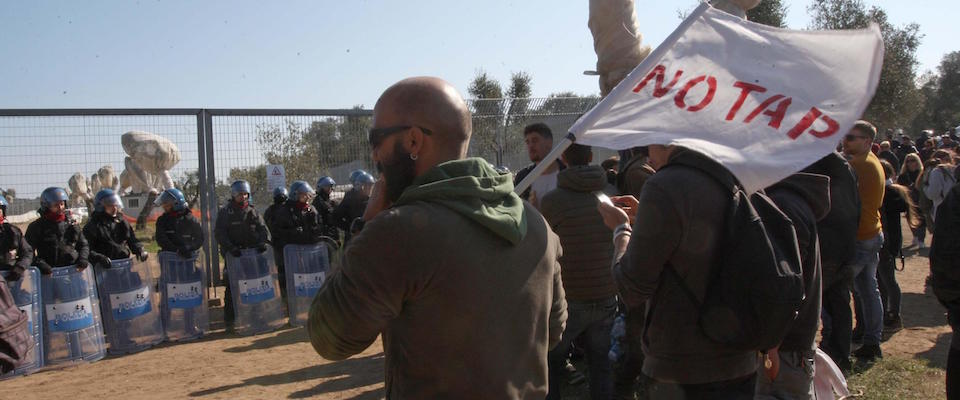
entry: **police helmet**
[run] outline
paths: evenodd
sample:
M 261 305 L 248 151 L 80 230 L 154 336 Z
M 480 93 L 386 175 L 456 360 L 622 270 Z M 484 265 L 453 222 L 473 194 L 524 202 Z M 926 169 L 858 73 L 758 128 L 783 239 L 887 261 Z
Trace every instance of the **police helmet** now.
M 9 203 L 8 202 L 5 197 L 1 193 L 0 195 L 0 208 L 3 212 L 5 216 L 7 211 Z
M 94 203 L 94 207 L 95 211 L 104 212 L 106 205 L 115 205 L 121 207 L 122 205 L 120 197 L 111 189 L 101 189 L 95 196 Z
M 159 206 L 165 204 L 172 204 L 174 210 L 181 211 L 187 208 L 187 203 L 184 195 L 179 189 L 174 188 L 164 190 L 154 203 Z
M 62 201 L 65 202 L 69 200 L 66 190 L 62 188 L 58 187 L 47 187 L 41 194 L 41 208 L 45 210 L 50 208 L 53 205 Z
M 336 185 L 336 183 L 332 178 L 328 176 L 325 176 L 320 178 L 317 182 L 317 187 L 319 188 L 332 187 Z
M 358 186 L 367 184 L 371 184 L 371 185 L 375 183 L 375 178 L 370 174 L 365 171 L 361 171 L 361 172 L 353 183 L 354 187 L 358 187 Z
M 281 186 L 282 187 L 276 187 L 273 191 L 273 199 L 275 203 L 282 203 L 288 200 L 288 192 L 286 188 Z
M 251 189 L 250 185 L 247 181 L 243 180 L 235 180 L 231 185 L 231 197 L 235 197 L 240 194 L 243 193 L 251 194 Z
M 300 195 L 305 193 L 311 195 L 315 195 L 315 191 L 307 182 L 303 181 L 296 181 L 291 184 L 290 189 L 290 194 L 296 199 Z

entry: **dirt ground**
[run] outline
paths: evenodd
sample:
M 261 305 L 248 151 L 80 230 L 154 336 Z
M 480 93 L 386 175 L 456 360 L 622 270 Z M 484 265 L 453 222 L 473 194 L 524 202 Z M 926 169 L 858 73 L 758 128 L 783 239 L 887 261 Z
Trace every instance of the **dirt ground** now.
M 141 353 L 118 357 L 110 356 L 98 362 L 38 373 L 0 382 L 0 398 L 21 399 L 159 399 L 190 398 L 213 399 L 314 398 L 345 399 L 375 399 L 383 397 L 383 358 L 381 342 L 377 342 L 363 353 L 344 361 L 330 362 L 319 357 L 308 343 L 304 328 L 288 328 L 273 333 L 249 337 L 230 336 L 219 330 L 199 340 L 185 343 L 166 343 Z M 915 358 L 926 361 L 933 368 L 945 368 L 950 335 L 943 309 L 924 285 L 929 269 L 925 249 L 917 253 L 913 248 L 907 250 L 906 269 L 897 275 L 903 290 L 903 320 L 905 329 L 895 334 L 882 345 L 885 357 Z M 218 309 L 211 316 L 214 322 L 221 318 Z M 905 243 L 910 243 L 912 236 L 905 231 Z M 582 387 L 571 391 L 583 393 Z

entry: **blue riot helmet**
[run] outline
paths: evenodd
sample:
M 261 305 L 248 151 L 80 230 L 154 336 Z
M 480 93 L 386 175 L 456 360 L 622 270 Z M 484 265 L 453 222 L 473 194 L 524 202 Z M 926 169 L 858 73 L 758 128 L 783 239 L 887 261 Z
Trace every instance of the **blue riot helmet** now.
M 307 182 L 303 181 L 296 181 L 291 184 L 290 189 L 290 193 L 292 197 L 298 201 L 302 194 L 306 194 L 310 197 L 314 196 L 316 192 Z
M 172 204 L 175 211 L 181 211 L 187 209 L 187 203 L 184 194 L 179 190 L 175 188 L 167 189 L 156 199 L 155 204 L 161 206 L 164 204 Z
M 350 173 L 349 180 L 351 184 L 355 185 L 357 184 L 357 180 L 362 174 L 367 173 L 363 170 L 357 169 L 359 170 L 355 170 Z
M 240 194 L 243 193 L 251 194 L 251 189 L 250 185 L 247 181 L 243 180 L 235 180 L 231 185 L 231 197 L 235 197 Z
M 95 195 L 94 202 L 94 210 L 100 212 L 104 212 L 107 205 L 114 205 L 120 207 L 122 206 L 121 200 L 119 196 L 111 189 L 102 189 Z
M 0 210 L 2 210 L 4 215 L 5 216 L 7 212 L 8 206 L 9 205 L 5 197 L 1 193 L 0 195 Z
M 60 202 L 66 202 L 69 198 L 65 189 L 58 187 L 47 187 L 41 194 L 41 210 L 47 210 L 53 205 Z
M 365 171 L 362 171 L 362 174 L 358 177 L 356 182 L 355 185 L 371 185 L 375 183 L 375 178 L 370 174 Z
M 317 182 L 317 185 L 318 189 L 332 187 L 336 185 L 336 183 L 332 178 L 328 176 L 323 176 L 325 177 L 321 177 Z
M 276 204 L 280 204 L 281 203 L 286 202 L 289 196 L 286 188 L 281 186 L 282 187 L 276 187 L 273 191 L 273 199 Z

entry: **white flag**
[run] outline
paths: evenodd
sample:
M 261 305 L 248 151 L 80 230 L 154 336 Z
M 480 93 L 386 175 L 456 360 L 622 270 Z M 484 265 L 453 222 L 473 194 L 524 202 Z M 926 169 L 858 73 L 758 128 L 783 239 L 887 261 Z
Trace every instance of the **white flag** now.
M 700 152 L 723 164 L 738 178 L 748 192 L 754 192 L 793 174 L 828 154 L 861 116 L 874 94 L 882 67 L 883 45 L 879 29 L 876 25 L 864 30 L 830 31 L 800 31 L 779 29 L 749 22 L 717 10 L 704 3 L 600 103 L 577 121 L 571 129 L 577 143 L 615 149 L 622 149 L 653 144 L 680 145 Z

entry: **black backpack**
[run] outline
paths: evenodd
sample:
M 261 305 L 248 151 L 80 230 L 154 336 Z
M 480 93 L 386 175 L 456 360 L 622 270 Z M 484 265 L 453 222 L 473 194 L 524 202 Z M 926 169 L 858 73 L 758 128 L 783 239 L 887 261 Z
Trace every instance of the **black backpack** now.
M 21 364 L 34 344 L 33 338 L 30 334 L 27 315 L 19 309 L 15 302 L 5 279 L 0 276 L 0 375 L 11 371 Z
M 779 345 L 797 316 L 805 296 L 800 255 L 792 221 L 761 191 L 748 196 L 731 173 L 717 163 L 702 157 L 675 158 L 676 163 L 697 169 L 712 177 L 731 193 L 719 257 L 711 268 L 702 302 L 688 287 L 674 268 L 668 268 L 679 279 L 680 285 L 700 310 L 699 327 L 706 336 L 717 343 L 733 349 L 745 351 L 765 351 Z

